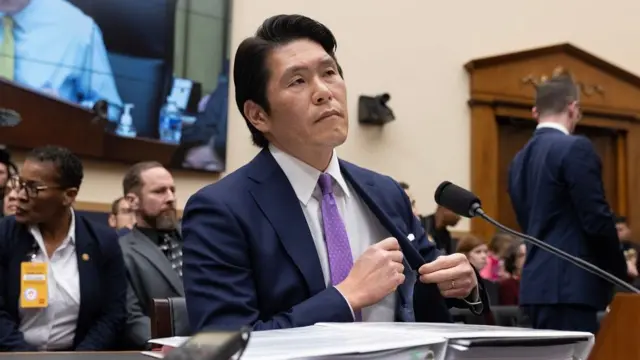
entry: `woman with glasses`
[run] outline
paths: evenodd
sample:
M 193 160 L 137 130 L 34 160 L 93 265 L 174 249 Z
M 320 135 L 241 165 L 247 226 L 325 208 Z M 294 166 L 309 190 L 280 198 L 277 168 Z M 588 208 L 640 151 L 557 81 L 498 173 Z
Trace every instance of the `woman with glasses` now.
M 16 196 L 15 214 L 0 221 L 0 351 L 96 351 L 116 349 L 118 335 L 126 318 L 126 273 L 122 254 L 114 231 L 106 226 L 93 223 L 73 211 L 72 207 L 83 179 L 83 169 L 80 160 L 66 149 L 54 147 L 44 147 L 32 151 L 27 157 L 18 177 L 11 177 L 7 185 L 9 197 Z

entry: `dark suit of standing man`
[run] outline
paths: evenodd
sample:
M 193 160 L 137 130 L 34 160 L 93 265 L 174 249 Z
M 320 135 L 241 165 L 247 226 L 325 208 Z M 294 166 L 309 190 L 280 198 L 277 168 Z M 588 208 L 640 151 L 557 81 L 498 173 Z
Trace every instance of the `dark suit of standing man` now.
M 580 117 L 578 89 L 569 75 L 559 75 L 537 87 L 534 114 L 538 119 L 539 124 L 531 140 L 514 158 L 509 171 L 509 192 L 518 222 L 525 233 L 592 263 L 620 277 L 626 276 L 626 267 L 616 232 L 613 215 L 604 195 L 600 160 L 591 142 L 585 137 L 571 135 Z M 546 329 L 587 331 L 596 333 L 597 329 L 597 311 L 605 308 L 610 301 L 612 290 L 612 285 L 564 260 L 537 247 L 529 247 L 522 275 L 520 301 L 535 328 Z
M 153 304 L 153 300 L 172 297 L 185 297 L 182 282 L 182 239 L 178 230 L 174 179 L 167 169 L 157 162 L 142 162 L 132 166 L 125 175 L 123 181 L 123 188 L 126 200 L 130 203 L 136 218 L 136 224 L 132 231 L 120 238 L 120 243 L 124 255 L 129 286 L 127 297 L 127 308 L 129 315 L 125 332 L 128 346 L 137 349 L 145 348 L 151 337 L 151 326 L 149 316 Z M 177 333 L 183 333 L 188 329 L 187 319 L 177 325 Z
M 267 19 L 255 36 L 244 40 L 236 52 L 234 74 L 236 102 L 247 123 L 254 141 L 262 150 L 251 162 L 217 182 L 202 189 L 189 199 L 183 219 L 184 249 L 184 276 L 187 306 L 193 331 L 209 328 L 236 329 L 247 324 L 257 330 L 300 327 L 322 322 L 384 321 L 450 321 L 447 304 L 481 310 L 482 303 L 476 275 L 466 258 L 460 254 L 438 257 L 440 253 L 427 239 L 406 195 L 397 182 L 387 177 L 338 159 L 334 149 L 346 140 L 348 124 L 345 84 L 335 54 L 336 41 L 329 29 L 314 20 L 298 15 L 282 15 Z M 397 238 L 414 246 L 428 263 L 419 269 L 420 280 L 406 265 Z

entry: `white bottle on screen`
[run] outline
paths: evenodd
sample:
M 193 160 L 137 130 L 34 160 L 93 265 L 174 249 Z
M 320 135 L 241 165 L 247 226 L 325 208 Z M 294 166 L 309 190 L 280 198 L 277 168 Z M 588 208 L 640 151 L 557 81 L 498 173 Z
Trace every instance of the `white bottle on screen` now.
M 173 98 L 169 96 L 160 113 L 159 126 L 159 136 L 161 141 L 169 143 L 178 144 L 180 143 L 182 127 L 182 115 L 179 108 Z
M 134 104 L 124 104 L 124 110 L 119 122 L 119 124 L 116 130 L 116 134 L 120 136 L 127 137 L 136 137 L 137 132 L 133 124 L 133 121 L 131 113 L 132 108 L 134 108 Z

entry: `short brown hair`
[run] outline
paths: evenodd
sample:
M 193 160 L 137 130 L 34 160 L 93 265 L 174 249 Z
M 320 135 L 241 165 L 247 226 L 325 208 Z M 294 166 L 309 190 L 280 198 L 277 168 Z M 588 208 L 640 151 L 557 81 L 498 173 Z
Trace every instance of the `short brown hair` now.
M 141 177 L 141 173 L 147 170 L 160 167 L 164 167 L 162 164 L 156 161 L 146 161 L 137 163 L 130 167 L 125 174 L 122 184 L 123 188 L 123 193 L 125 196 L 130 192 L 137 193 L 143 185 Z
M 489 244 L 489 249 L 495 254 L 499 256 L 504 256 L 504 254 L 508 249 L 512 243 L 517 239 L 510 234 L 503 232 L 497 232 L 492 238 Z
M 571 103 L 579 100 L 579 95 L 577 86 L 572 77 L 569 73 L 561 69 L 556 69 L 552 77 L 536 86 L 535 104 L 536 110 L 540 117 L 545 116 L 558 114 L 564 112 Z
M 470 234 L 462 236 L 458 242 L 456 252 L 466 254 L 470 252 L 476 247 L 486 244 L 480 238 Z
M 111 213 L 114 215 L 118 215 L 119 205 L 121 201 L 125 199 L 124 197 L 119 197 L 112 202 L 111 209 Z

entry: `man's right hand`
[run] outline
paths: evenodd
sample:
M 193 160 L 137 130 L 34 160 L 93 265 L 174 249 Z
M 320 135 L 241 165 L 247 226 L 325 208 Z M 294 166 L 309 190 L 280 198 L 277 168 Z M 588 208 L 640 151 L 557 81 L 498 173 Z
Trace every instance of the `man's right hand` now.
M 347 278 L 336 287 L 346 299 L 349 303 L 355 312 L 365 307 L 375 304 L 391 293 L 395 291 L 397 287 L 403 283 L 405 279 L 404 273 L 403 256 L 398 241 L 394 238 L 387 238 L 369 247 L 355 262 Z

